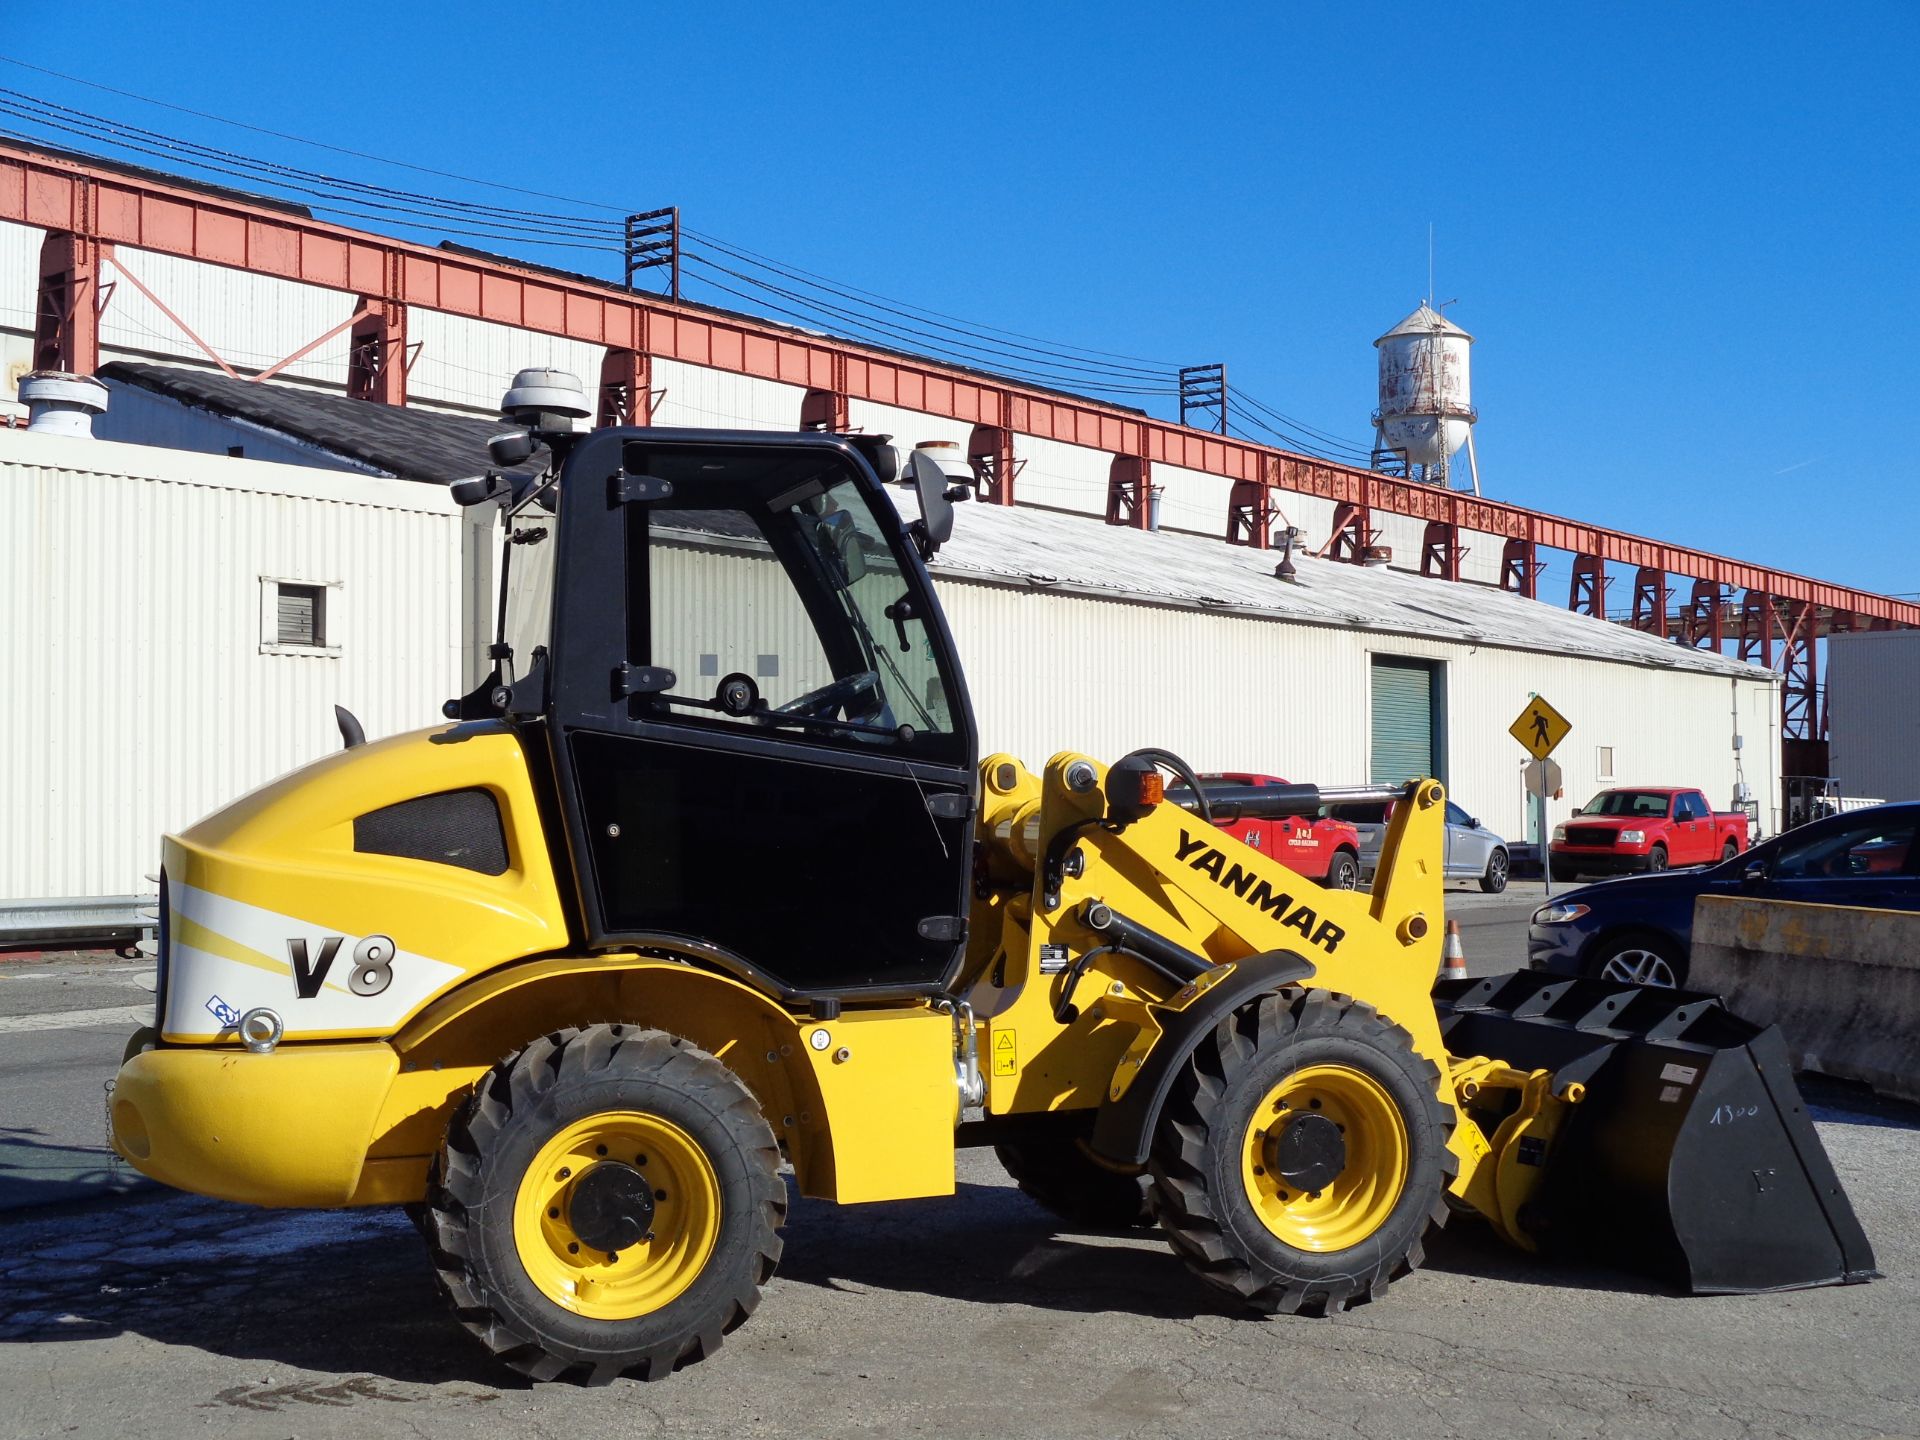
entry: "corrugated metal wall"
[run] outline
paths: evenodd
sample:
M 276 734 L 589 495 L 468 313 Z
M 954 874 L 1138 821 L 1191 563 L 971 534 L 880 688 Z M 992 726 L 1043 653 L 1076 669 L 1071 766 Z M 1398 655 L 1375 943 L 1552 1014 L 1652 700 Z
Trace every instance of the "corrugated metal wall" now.
M 1522 751 L 1506 730 L 1534 692 L 1545 695 L 1574 725 L 1556 757 L 1565 770 L 1567 797 L 1549 808 L 1553 824 L 1600 787 L 1599 748 L 1611 746 L 1620 783 L 1700 785 L 1716 805 L 1730 805 L 1736 778 L 1732 746 L 1737 704 L 1747 774 L 1768 831 L 1777 827 L 1778 721 L 1776 685 L 1765 679 L 1751 681 L 1091 598 L 1049 594 L 941 577 L 939 589 L 966 666 L 985 751 L 1008 750 L 1035 767 L 1065 748 L 1109 759 L 1143 744 L 1167 746 L 1203 769 L 1250 769 L 1318 783 L 1364 783 L 1369 769 L 1369 663 L 1375 653 L 1442 661 L 1450 787 L 1458 801 L 1508 839 L 1528 839 Z
M 1885 800 L 1920 800 L 1920 630 L 1841 634 L 1828 640 L 1825 680 L 1829 726 L 1830 774 L 1841 781 L 1844 795 Z
M 461 680 L 460 512 L 441 487 L 128 445 L 0 431 L 0 617 L 0 671 L 9 692 L 0 710 L 0 792 L 6 799 L 0 842 L 0 901 L 140 893 L 158 862 L 158 838 L 272 777 L 338 747 L 331 706 L 348 705 L 374 736 L 433 723 Z M 331 655 L 262 653 L 262 576 L 327 585 Z
M 656 359 L 653 364 L 653 390 L 661 392 L 653 419 L 659 425 L 709 429 L 759 429 L 798 430 L 806 391 L 801 387 L 670 360 Z M 592 388 L 599 381 L 597 367 L 583 377 Z
M 115 262 L 135 277 L 230 365 L 249 372 L 273 365 L 354 314 L 355 294 L 196 262 L 121 245 L 114 248 Z M 112 286 L 99 326 L 103 360 L 184 355 L 200 366 L 214 363 L 171 318 L 112 265 L 103 267 L 103 289 Z M 349 336 L 344 331 L 280 373 L 343 388 L 346 382 Z

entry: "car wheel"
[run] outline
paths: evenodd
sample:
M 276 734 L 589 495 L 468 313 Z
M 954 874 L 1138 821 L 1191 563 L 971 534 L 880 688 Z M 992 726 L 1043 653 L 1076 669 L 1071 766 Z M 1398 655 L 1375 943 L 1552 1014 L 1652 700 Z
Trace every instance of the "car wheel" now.
M 1509 876 L 1509 857 L 1504 849 L 1496 848 L 1489 858 L 1486 870 L 1479 883 L 1483 892 L 1497 894 L 1503 892 L 1507 885 Z
M 1356 858 L 1350 851 L 1342 850 L 1336 853 L 1329 867 L 1326 883 L 1328 888 L 1349 891 L 1357 889 L 1359 882 L 1359 866 Z
M 1738 841 L 1730 838 L 1726 842 L 1722 851 L 1722 862 L 1730 860 L 1740 853 L 1740 847 Z
M 1655 844 L 1649 852 L 1647 864 L 1647 870 L 1651 873 L 1664 871 L 1668 868 L 1669 856 L 1667 849 L 1663 844 Z
M 1585 968 L 1589 974 L 1608 981 L 1659 988 L 1675 988 L 1685 980 L 1686 966 L 1672 943 L 1664 938 L 1642 933 L 1628 933 L 1604 939 L 1594 949 Z

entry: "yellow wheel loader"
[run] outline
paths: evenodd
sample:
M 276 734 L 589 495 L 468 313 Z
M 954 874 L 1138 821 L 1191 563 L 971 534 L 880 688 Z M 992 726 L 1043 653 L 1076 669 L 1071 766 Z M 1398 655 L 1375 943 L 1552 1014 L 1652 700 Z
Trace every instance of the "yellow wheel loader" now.
M 535 1378 L 658 1378 L 707 1355 L 752 1311 L 779 1258 L 788 1190 L 849 1204 L 953 1193 L 956 1146 L 993 1146 L 1029 1194 L 1080 1223 L 1156 1225 L 1198 1278 L 1263 1312 L 1320 1314 L 1374 1299 L 1420 1262 L 1428 1228 L 1472 1211 L 1512 1243 L 1656 1269 L 1692 1291 L 1743 1291 L 1867 1279 L 1874 1259 L 1799 1101 L 1782 1044 L 1701 995 L 1521 974 L 1434 986 L 1442 923 L 1443 787 L 1429 779 L 1384 791 L 1205 786 L 1177 756 L 1144 749 L 1111 764 L 1063 753 L 1036 774 L 1008 755 L 980 757 L 962 672 L 924 563 L 949 534 L 966 467 L 857 436 L 611 429 L 574 433 L 579 398 L 538 374 L 516 386 L 493 457 L 508 468 L 546 447 L 546 469 L 463 482 L 457 497 L 505 511 L 496 672 L 434 728 L 368 743 L 343 715 L 345 747 L 164 840 L 157 1022 L 133 1038 L 110 1100 L 115 1147 L 167 1185 L 262 1206 L 409 1206 L 458 1320 L 507 1364 Z M 1397 800 L 1371 894 L 1320 888 L 1210 822 L 1236 814 L 1302 814 L 1363 793 Z

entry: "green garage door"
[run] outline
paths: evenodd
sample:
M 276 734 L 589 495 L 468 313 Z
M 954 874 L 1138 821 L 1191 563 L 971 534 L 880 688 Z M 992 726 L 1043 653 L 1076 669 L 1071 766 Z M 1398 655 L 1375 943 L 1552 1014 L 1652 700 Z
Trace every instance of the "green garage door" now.
M 1397 785 L 1413 778 L 1440 777 L 1436 721 L 1437 679 L 1433 662 L 1387 657 L 1372 658 L 1371 711 L 1371 784 Z

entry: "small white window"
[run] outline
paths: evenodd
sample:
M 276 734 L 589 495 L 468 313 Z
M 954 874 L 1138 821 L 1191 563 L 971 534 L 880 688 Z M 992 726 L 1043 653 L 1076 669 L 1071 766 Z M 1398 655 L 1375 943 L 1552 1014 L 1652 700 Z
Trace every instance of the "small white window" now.
M 1614 749 L 1610 746 L 1599 746 L 1597 750 L 1597 777 L 1602 780 L 1612 780 L 1614 776 Z
M 323 582 L 277 577 L 261 577 L 260 644 L 261 653 L 318 656 L 338 656 L 340 582 Z

